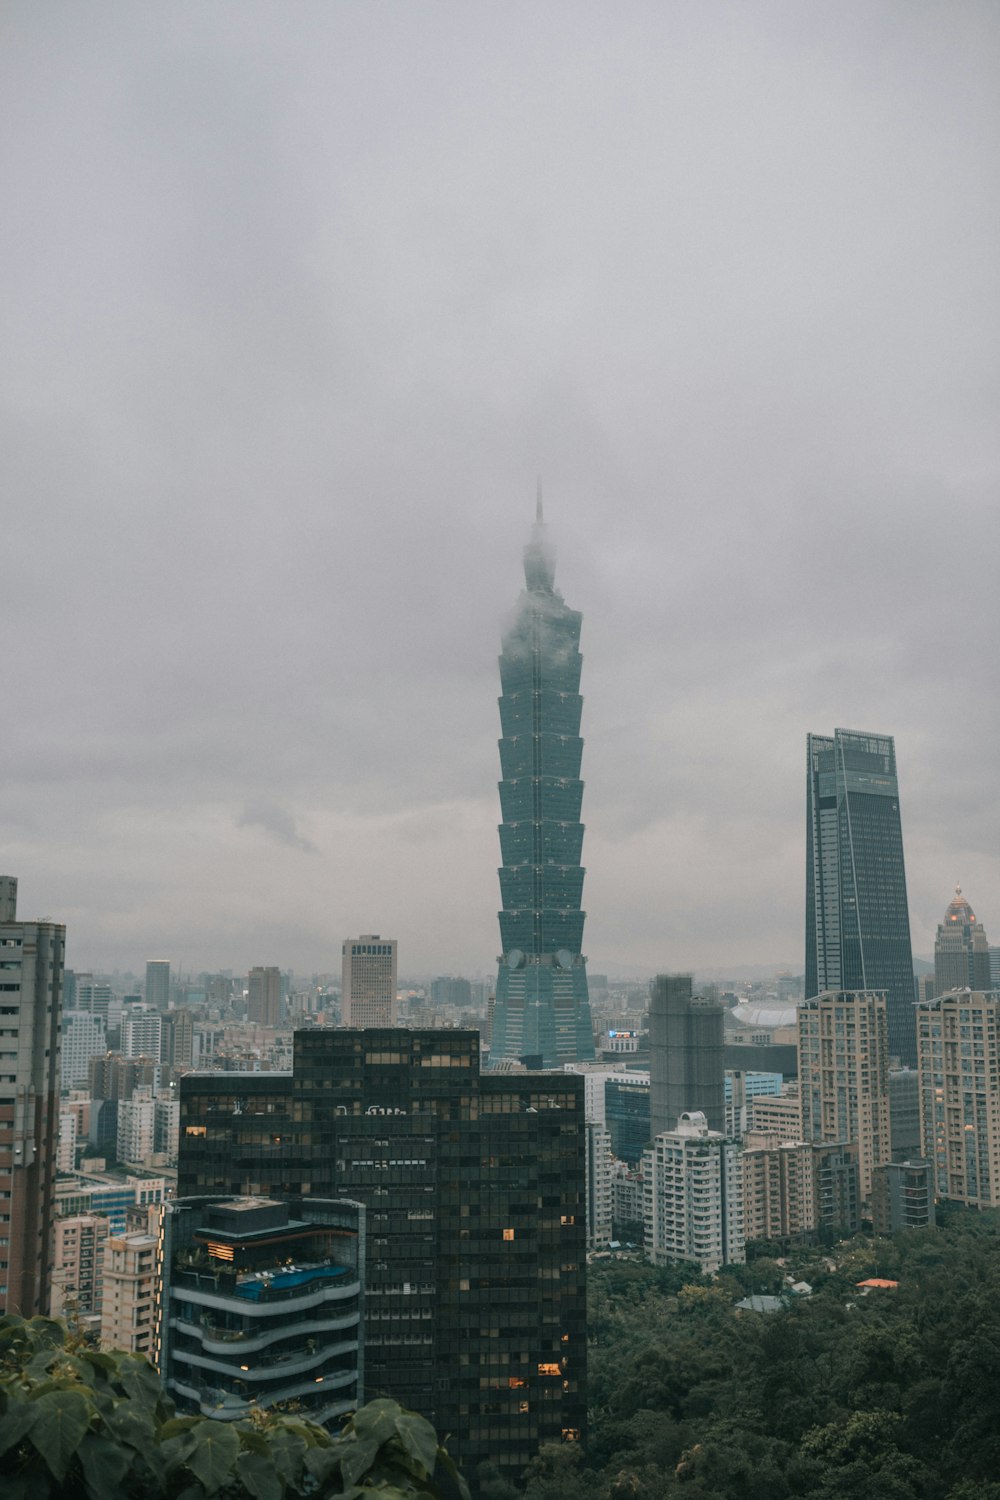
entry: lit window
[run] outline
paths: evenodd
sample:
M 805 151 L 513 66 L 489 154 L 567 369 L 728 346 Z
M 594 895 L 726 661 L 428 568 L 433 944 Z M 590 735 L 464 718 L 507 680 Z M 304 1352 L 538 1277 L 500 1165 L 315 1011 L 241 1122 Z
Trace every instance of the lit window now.
M 515 1232 L 514 1228 L 504 1228 L 502 1231 L 502 1237 L 504 1241 L 509 1242 L 513 1241 L 515 1237 Z

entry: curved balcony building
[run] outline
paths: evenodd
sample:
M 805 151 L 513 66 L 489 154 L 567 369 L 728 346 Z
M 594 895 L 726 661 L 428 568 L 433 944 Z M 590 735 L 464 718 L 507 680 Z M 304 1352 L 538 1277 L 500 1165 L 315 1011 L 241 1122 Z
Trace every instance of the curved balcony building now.
M 159 1362 L 163 1383 L 180 1410 L 229 1421 L 244 1417 L 255 1408 L 274 1408 L 291 1401 L 314 1421 L 326 1424 L 363 1402 L 363 1319 L 364 1207 L 346 1200 L 198 1197 L 178 1199 L 165 1205 L 160 1250 L 162 1273 Z

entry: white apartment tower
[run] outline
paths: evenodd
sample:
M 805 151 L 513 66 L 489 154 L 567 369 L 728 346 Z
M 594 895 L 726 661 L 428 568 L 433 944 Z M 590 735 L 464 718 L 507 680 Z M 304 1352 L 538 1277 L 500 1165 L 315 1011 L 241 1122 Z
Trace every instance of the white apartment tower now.
M 28 1318 L 48 1310 L 48 1272 L 51 1262 L 60 1083 L 60 1025 L 66 928 L 47 919 L 29 922 L 16 920 L 17 879 L 0 875 L 0 1313 L 13 1312 Z
M 341 1019 L 344 1026 L 360 1029 L 393 1026 L 397 1024 L 397 941 L 382 938 L 377 934 L 363 935 L 345 940 L 342 949 L 342 988 Z
M 676 1261 L 694 1261 L 704 1272 L 714 1272 L 724 1265 L 745 1262 L 745 1241 L 741 1149 L 721 1133 L 709 1130 L 704 1113 L 690 1110 L 679 1117 L 675 1130 L 658 1134 L 643 1155 L 643 1190 L 646 1245 L 652 1264 L 660 1265 Z
M 587 1215 L 587 1246 L 588 1250 L 603 1249 L 612 1239 L 612 1188 L 614 1160 L 612 1156 L 610 1133 L 604 1124 L 588 1121 L 586 1125 Z
M 128 1007 L 123 1014 L 121 1026 L 122 1055 L 127 1058 L 147 1057 L 158 1063 L 161 1057 L 162 1015 L 160 1011 L 146 1004 L 145 1007 Z

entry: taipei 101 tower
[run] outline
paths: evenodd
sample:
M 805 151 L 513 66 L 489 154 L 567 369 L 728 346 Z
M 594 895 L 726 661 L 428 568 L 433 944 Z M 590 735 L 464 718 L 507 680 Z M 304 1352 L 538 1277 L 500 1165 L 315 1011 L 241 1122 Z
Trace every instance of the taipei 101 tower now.
M 525 585 L 503 639 L 500 658 L 501 866 L 500 956 L 492 1030 L 491 1058 L 539 1058 L 544 1068 L 595 1058 L 586 970 L 583 955 L 582 781 L 580 613 L 569 609 L 554 585 L 554 557 L 548 545 L 540 497 L 532 535 L 524 553 Z

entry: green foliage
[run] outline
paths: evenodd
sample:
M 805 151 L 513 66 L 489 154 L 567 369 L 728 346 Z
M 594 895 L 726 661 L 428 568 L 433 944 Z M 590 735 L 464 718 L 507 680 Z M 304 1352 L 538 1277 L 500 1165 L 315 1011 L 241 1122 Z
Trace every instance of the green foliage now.
M 427 1420 L 385 1399 L 359 1409 L 336 1435 L 295 1415 L 262 1413 L 253 1421 L 229 1423 L 192 1416 L 177 1417 L 156 1373 L 142 1355 L 96 1353 L 75 1340 L 56 1319 L 0 1317 L 0 1491 L 6 1500 L 200 1500 L 210 1496 L 220 1500 L 296 1500 L 300 1497 L 390 1500 L 468 1500 L 468 1490 Z

